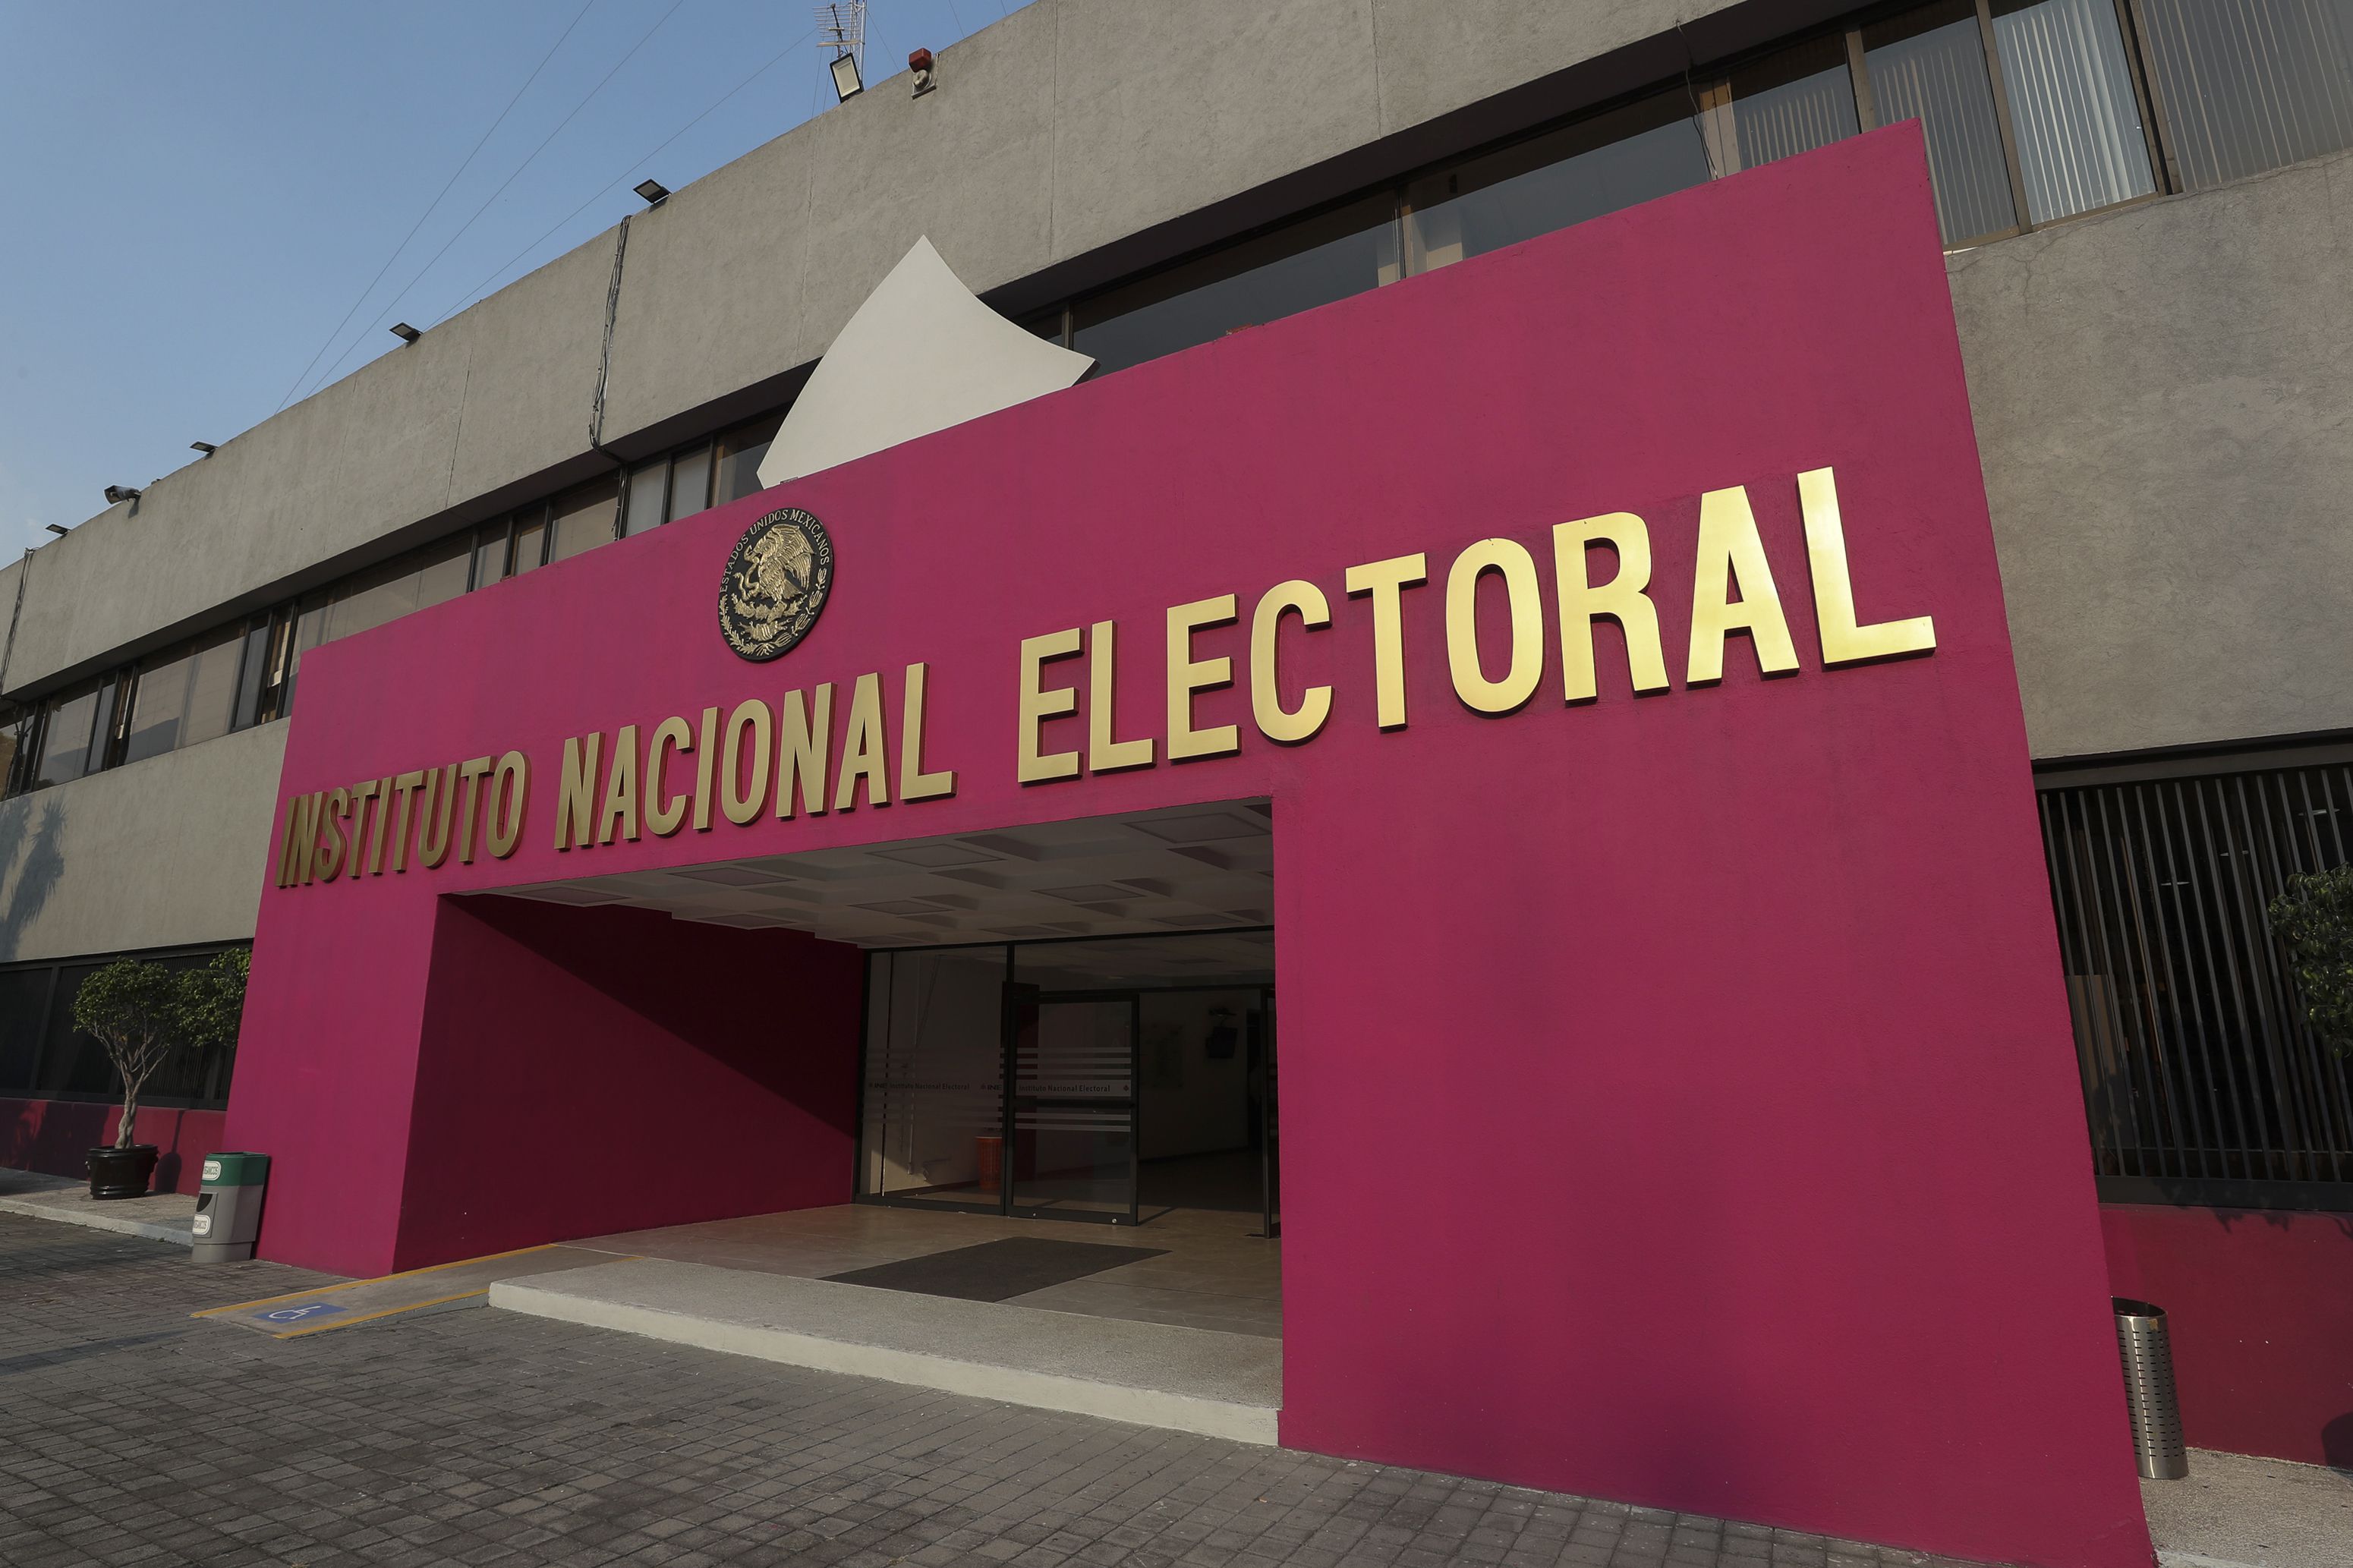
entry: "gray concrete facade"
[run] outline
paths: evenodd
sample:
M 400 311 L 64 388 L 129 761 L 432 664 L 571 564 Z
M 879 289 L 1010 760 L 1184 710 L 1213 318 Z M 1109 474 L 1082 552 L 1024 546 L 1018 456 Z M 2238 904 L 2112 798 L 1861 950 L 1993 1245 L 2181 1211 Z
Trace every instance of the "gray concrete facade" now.
M 2337 731 L 2353 725 L 2353 531 L 2346 499 L 2353 485 L 2353 154 L 2339 154 L 2217 189 L 2095 216 L 1954 256 L 1948 265 L 2032 748 L 2039 758 L 2075 757 Z
M 0 963 L 251 939 L 266 875 L 277 784 L 283 760 L 287 726 L 274 722 L 0 803 Z
M 36 694 L 779 401 L 886 270 L 923 234 L 972 287 L 1016 314 L 1481 143 L 1843 13 L 1822 0 L 1038 0 L 940 55 L 938 90 L 916 100 L 895 78 L 749 153 L 185 467 L 0 572 L 0 607 L 24 595 L 5 679 L 8 695 Z M 2353 730 L 2353 633 L 2341 608 L 2353 555 L 2341 500 L 2353 479 L 2352 154 L 2200 194 L 2152 201 L 1955 255 L 1948 270 L 2002 558 L 2031 742 L 2039 758 L 2084 757 Z M 269 726 L 0 804 L 0 960 L 249 935 L 283 732 Z

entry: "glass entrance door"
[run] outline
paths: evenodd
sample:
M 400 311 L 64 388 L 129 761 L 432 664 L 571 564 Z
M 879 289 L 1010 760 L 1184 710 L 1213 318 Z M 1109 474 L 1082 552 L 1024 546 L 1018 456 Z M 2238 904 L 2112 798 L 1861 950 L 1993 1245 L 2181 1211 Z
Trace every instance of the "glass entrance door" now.
M 1008 1211 L 1017 1216 L 1078 1218 L 1132 1225 L 1137 1222 L 1137 1101 L 1139 1000 L 1134 993 L 1042 993 L 1015 985 L 1008 1003 Z

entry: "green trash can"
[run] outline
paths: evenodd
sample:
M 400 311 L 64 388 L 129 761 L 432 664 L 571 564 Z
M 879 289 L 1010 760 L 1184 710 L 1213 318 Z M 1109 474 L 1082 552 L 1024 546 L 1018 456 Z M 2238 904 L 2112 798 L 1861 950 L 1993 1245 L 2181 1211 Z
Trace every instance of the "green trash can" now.
M 253 1258 L 269 1165 L 268 1154 L 244 1152 L 224 1152 L 206 1157 L 203 1162 L 196 1213 L 194 1220 L 192 1260 L 200 1263 L 244 1261 Z

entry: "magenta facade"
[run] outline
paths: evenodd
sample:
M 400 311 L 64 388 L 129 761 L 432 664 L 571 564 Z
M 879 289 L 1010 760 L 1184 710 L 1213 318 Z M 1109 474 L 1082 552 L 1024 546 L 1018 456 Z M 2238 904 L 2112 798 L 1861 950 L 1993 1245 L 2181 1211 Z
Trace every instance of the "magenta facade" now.
M 263 1256 L 354 1274 L 640 1225 L 844 1200 L 850 1175 L 859 960 L 833 944 L 448 897 L 571 878 L 1226 800 L 1271 800 L 1284 1047 L 1284 1441 L 1297 1446 L 1989 1559 L 2109 1568 L 2148 1563 L 2107 1305 L 2108 1283 L 1993 544 L 1917 130 L 1870 135 L 1081 386 L 500 585 L 310 656 L 281 801 L 510 751 L 530 761 L 512 855 L 393 869 L 266 891 L 228 1137 L 276 1157 Z M 565 742 L 834 684 L 837 750 L 857 681 L 880 677 L 892 805 L 700 826 L 586 848 L 556 848 Z M 1018 784 L 1022 638 L 1115 621 L 1117 736 L 1155 738 L 1156 766 Z M 1598 700 L 1566 702 L 1554 526 L 1618 511 L 1645 520 L 1668 689 L 1637 697 L 1620 630 L 1597 627 Z M 739 660 L 712 624 L 722 564 L 750 521 L 781 504 L 807 508 L 833 532 L 838 581 L 807 641 L 776 664 Z M 1494 538 L 1525 547 L 1543 667 L 1533 695 L 1500 714 L 1472 710 L 1446 636 L 1450 567 Z M 1690 679 L 1703 494 L 1742 489 L 1786 617 L 1796 668 L 1769 679 L 1770 631 L 1729 637 L 1720 682 Z M 1798 476 L 1833 468 L 1860 620 L 1934 617 L 1933 654 L 1826 668 Z M 1331 624 L 1282 623 L 1282 702 L 1329 685 L 1331 714 L 1312 740 L 1278 745 L 1253 721 L 1252 607 L 1290 579 L 1321 589 Z M 1230 593 L 1239 618 L 1192 634 L 1192 659 L 1231 658 L 1231 685 L 1205 671 L 1189 724 L 1237 729 L 1231 753 L 1167 762 L 1167 612 Z M 1347 569 L 1418 553 L 1429 581 L 1398 592 L 1406 721 L 1378 721 L 1375 595 L 1347 593 Z M 1509 574 L 1477 584 L 1478 679 L 1513 685 Z M 902 800 L 904 671 L 926 667 L 920 771 L 954 773 L 953 793 Z M 1038 731 L 1044 751 L 1087 750 L 1089 659 L 1044 666 L 1076 710 Z M 761 1157 L 698 1181 L 714 1127 Z M 561 1187 L 510 1193 L 554 1164 Z

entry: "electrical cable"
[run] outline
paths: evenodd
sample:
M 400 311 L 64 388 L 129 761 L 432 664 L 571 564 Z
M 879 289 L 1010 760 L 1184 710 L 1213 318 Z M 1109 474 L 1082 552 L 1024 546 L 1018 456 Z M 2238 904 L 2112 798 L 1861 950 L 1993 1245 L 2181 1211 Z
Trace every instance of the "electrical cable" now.
M 512 184 L 682 6 L 685 0 L 674 0 L 670 6 L 598 81 L 449 238 L 387 305 L 372 324 L 343 353 L 327 374 L 330 380 L 352 353 L 366 342 L 375 327 L 383 323 L 457 241 L 478 221 Z
M 332 329 L 292 384 L 274 412 L 283 410 L 302 384 L 391 268 L 511 113 L 596 1 L 588 0 L 528 76 L 406 234 L 338 324 Z
M 803 46 L 817 32 L 813 26 L 645 154 L 627 166 L 623 174 L 596 191 L 581 204 L 491 271 L 434 321 L 437 326 L 473 301 L 489 285 L 628 178 L 692 129 Z

